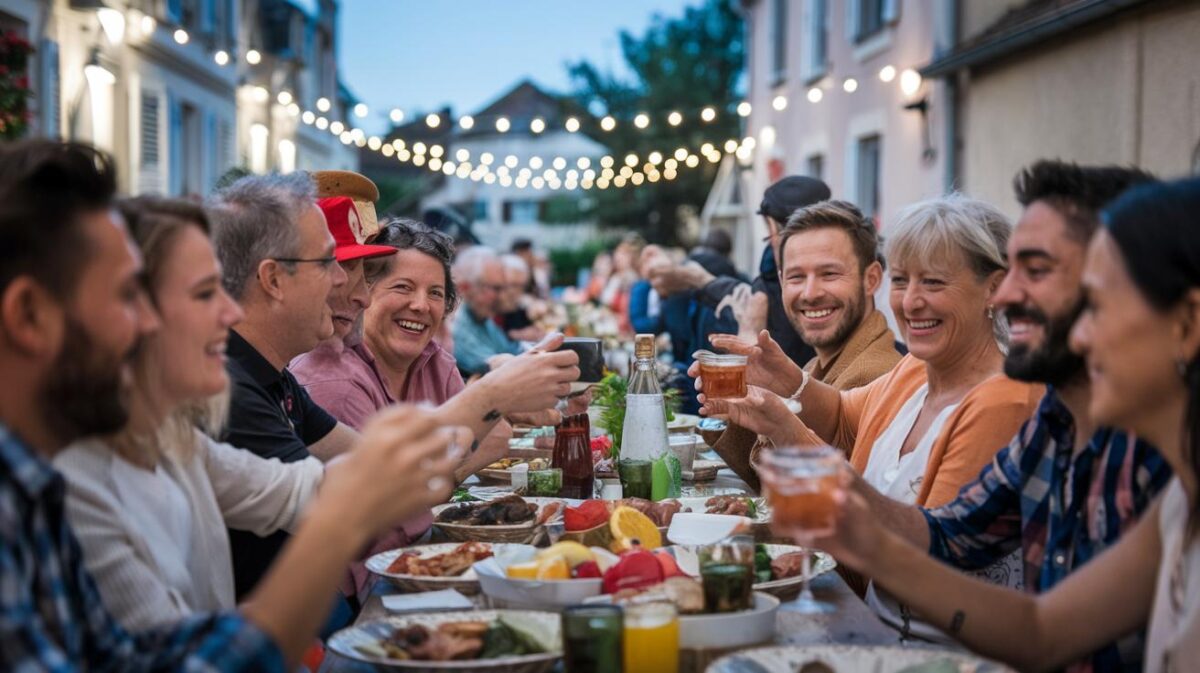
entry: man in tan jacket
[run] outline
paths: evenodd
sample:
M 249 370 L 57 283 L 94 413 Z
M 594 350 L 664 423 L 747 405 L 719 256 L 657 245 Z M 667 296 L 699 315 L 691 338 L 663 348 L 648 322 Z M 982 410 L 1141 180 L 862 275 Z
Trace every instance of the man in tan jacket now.
M 874 225 L 853 204 L 832 199 L 799 209 L 790 217 L 780 236 L 780 280 L 784 306 L 790 321 L 801 337 L 818 353 L 804 368 L 814 378 L 843 390 L 864 386 L 892 369 L 900 359 L 893 334 L 881 312 L 875 308 L 874 294 L 882 283 L 883 271 L 878 233 Z M 713 448 L 732 469 L 757 490 L 759 480 L 750 465 L 756 446 L 757 435 L 735 424 L 723 433 Z M 753 349 L 762 349 L 762 357 L 752 358 L 768 377 L 774 361 L 783 366 L 787 357 L 764 329 Z M 714 347 L 742 353 L 748 347 L 732 335 L 711 336 Z

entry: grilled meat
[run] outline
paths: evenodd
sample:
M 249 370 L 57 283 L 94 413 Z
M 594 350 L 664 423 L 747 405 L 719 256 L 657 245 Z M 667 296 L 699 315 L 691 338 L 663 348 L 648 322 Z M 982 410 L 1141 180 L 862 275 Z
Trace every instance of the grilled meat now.
M 538 505 L 527 502 L 517 495 L 511 495 L 481 503 L 467 503 L 445 509 L 437 516 L 436 521 L 440 523 L 451 523 L 480 526 L 493 525 L 507 525 L 524 523 L 534 519 L 538 511 Z
M 714 514 L 734 515 L 741 516 L 749 516 L 749 504 L 748 500 L 745 496 L 741 496 L 723 495 L 725 496 L 715 496 L 708 499 L 705 503 L 707 513 Z
M 421 559 L 419 552 L 406 552 L 397 557 L 388 567 L 388 572 L 418 576 L 439 577 L 454 577 L 462 574 L 476 562 L 493 556 L 490 545 L 478 542 L 465 542 L 449 552 Z

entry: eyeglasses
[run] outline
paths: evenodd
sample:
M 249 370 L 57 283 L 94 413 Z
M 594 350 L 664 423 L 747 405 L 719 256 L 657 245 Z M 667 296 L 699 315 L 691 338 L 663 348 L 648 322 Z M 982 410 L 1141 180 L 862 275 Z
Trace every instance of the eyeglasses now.
M 337 260 L 336 256 L 328 256 L 330 257 L 314 258 L 272 258 L 274 261 L 282 263 L 312 263 L 317 264 L 322 271 L 328 271 Z

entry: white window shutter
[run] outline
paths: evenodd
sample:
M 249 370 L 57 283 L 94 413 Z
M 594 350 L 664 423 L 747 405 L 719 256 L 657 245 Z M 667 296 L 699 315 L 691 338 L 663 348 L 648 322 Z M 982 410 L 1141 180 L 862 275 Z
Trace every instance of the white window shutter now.
M 899 0 L 884 0 L 882 8 L 882 19 L 885 24 L 895 22 L 899 17 Z
M 162 192 L 161 175 L 161 149 L 160 96 L 155 92 L 142 91 L 140 107 L 139 160 L 138 193 L 158 193 Z
M 167 193 L 172 196 L 178 196 L 182 194 L 184 189 L 183 180 L 183 163 L 185 159 L 184 155 L 186 150 L 183 145 L 183 128 L 182 105 L 177 96 L 168 92 L 167 100 L 168 134 L 167 150 L 169 159 L 168 164 L 168 186 Z

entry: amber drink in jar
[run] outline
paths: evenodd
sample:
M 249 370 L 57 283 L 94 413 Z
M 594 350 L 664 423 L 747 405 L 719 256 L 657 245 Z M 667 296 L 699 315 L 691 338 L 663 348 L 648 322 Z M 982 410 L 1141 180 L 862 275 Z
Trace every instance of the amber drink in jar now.
M 731 355 L 701 353 L 699 357 L 699 367 L 705 396 L 712 399 L 744 398 L 747 393 L 746 377 L 747 357 L 743 355 Z

